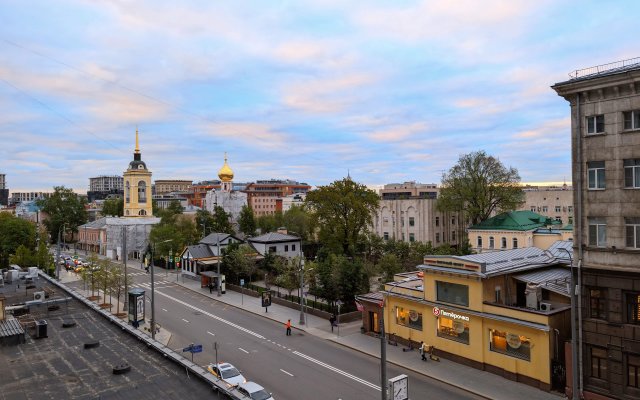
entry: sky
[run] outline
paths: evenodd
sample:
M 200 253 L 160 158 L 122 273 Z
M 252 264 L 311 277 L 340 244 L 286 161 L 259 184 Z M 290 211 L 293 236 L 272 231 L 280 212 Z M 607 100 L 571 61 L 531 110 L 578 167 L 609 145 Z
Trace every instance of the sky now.
M 461 155 L 481 149 L 518 170 L 523 182 L 571 182 L 569 105 L 549 87 L 567 79 L 572 70 L 638 57 L 640 1 L 489 0 L 427 1 L 392 0 L 190 1 L 140 0 L 0 0 L 0 168 L 11 191 L 48 191 L 59 184 L 86 192 L 91 176 L 123 174 L 133 156 L 136 127 L 139 131 L 142 156 L 155 179 L 215 180 L 226 151 L 237 182 L 288 178 L 319 187 L 349 175 L 357 182 L 372 186 L 401 182 L 439 183 L 443 172 L 452 167 Z

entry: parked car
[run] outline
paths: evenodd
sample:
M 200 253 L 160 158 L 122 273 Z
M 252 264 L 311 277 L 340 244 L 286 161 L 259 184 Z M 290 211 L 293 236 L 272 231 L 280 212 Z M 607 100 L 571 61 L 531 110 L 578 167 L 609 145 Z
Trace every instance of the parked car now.
M 221 362 L 217 364 L 211 363 L 207 368 L 212 374 L 222 380 L 226 383 L 228 387 L 236 386 L 239 384 L 246 382 L 246 378 L 230 363 Z
M 267 392 L 263 387 L 258 384 L 254 382 L 246 382 L 238 385 L 237 390 L 245 396 L 249 397 L 253 400 L 274 400 L 272 394 Z

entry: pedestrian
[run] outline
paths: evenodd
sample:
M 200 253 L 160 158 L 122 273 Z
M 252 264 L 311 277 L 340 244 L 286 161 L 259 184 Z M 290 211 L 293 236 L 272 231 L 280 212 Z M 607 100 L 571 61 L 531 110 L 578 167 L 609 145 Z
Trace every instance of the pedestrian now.
M 331 332 L 335 331 L 334 330 L 334 326 L 336 326 L 336 317 L 333 313 L 329 320 L 330 322 L 331 328 Z
M 422 362 L 423 361 L 427 361 L 426 354 L 426 346 L 422 340 L 420 343 L 419 353 L 420 352 Z
M 286 335 L 289 336 L 291 335 L 291 320 L 289 319 L 285 325 L 286 327 Z
M 213 284 L 210 282 L 209 281 L 208 287 L 210 291 L 210 295 L 212 292 L 213 288 Z

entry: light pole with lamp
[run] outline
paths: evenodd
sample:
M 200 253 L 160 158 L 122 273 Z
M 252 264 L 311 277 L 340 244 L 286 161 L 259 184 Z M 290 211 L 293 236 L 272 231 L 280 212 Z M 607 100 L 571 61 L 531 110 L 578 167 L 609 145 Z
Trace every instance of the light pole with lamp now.
M 56 265 L 56 279 L 60 281 L 60 246 L 61 234 L 61 230 L 64 231 L 66 223 L 63 223 L 61 227 L 59 227 L 57 241 L 57 257 L 55 265 Z M 65 263 L 66 265 L 66 261 L 65 259 Z
M 301 248 L 300 255 L 299 267 L 300 275 L 300 297 L 299 295 L 300 303 L 300 318 L 299 322 L 300 326 L 305 324 L 305 317 L 303 305 L 304 285 L 304 259 L 303 254 Z
M 173 239 L 168 239 L 160 242 L 154 243 L 151 249 L 151 258 L 150 262 L 151 266 L 150 271 L 151 269 L 151 329 L 151 336 L 155 341 L 155 334 L 156 330 L 155 327 L 156 323 L 155 318 L 155 301 L 154 294 L 155 296 L 154 283 L 154 261 L 153 256 L 155 252 L 155 248 L 156 244 L 160 244 L 164 243 L 173 242 Z
M 571 252 L 567 249 L 562 247 L 558 247 L 558 250 L 563 250 L 568 254 L 570 263 L 570 285 L 571 313 L 570 311 L 571 319 L 571 334 L 572 346 L 571 350 L 572 368 L 572 399 L 576 400 L 580 398 L 579 394 L 580 392 L 578 385 L 578 360 L 577 362 L 578 345 L 576 335 L 576 304 L 577 302 L 575 298 L 576 286 L 574 275 L 574 270 L 572 256 Z
M 380 341 L 381 349 L 380 353 L 381 363 L 381 374 L 380 372 L 381 382 L 380 386 L 381 388 L 381 400 L 387 400 L 387 390 L 388 384 L 387 380 L 386 357 L 386 337 L 384 325 L 384 309 L 386 306 L 386 302 L 389 294 L 391 294 L 395 288 L 405 280 L 396 282 L 395 282 L 395 283 L 389 291 L 386 297 L 383 293 L 383 298 L 380 304 L 381 314 L 379 321 L 381 343 Z

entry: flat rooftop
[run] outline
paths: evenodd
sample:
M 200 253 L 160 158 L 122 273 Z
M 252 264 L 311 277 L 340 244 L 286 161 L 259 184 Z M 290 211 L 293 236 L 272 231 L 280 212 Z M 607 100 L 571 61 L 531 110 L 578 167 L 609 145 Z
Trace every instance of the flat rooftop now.
M 215 393 L 210 386 L 195 376 L 190 377 L 185 370 L 125 332 L 77 300 L 58 303 L 59 308 L 52 310 L 46 305 L 31 306 L 30 313 L 18 317 L 28 333 L 25 343 L 14 346 L 0 347 L 0 400 L 37 399 L 147 399 L 151 400 L 166 399 L 200 399 L 213 397 Z M 48 300 L 67 298 L 67 294 L 40 278 L 36 281 L 37 289 L 25 290 L 24 280 L 19 287 L 14 283 L 0 287 L 0 295 L 6 298 L 5 305 L 9 306 L 33 299 L 33 291 L 51 290 Z M 35 321 L 47 320 L 47 338 L 35 339 Z M 131 368 L 127 374 L 113 375 L 113 367 L 127 362 Z M 85 349 L 83 344 L 98 341 L 99 347 Z M 63 322 L 72 321 L 76 323 L 73 327 L 63 328 Z

